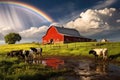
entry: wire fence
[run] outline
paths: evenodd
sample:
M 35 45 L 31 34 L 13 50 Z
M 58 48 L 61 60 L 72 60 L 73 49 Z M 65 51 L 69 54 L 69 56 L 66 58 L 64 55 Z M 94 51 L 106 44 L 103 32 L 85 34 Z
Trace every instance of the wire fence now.
M 85 42 L 87 43 L 76 43 L 62 44 L 54 44 L 44 45 L 41 47 L 48 48 L 52 48 L 50 49 L 55 48 L 78 48 L 82 47 L 87 48 L 104 48 L 102 47 L 110 48 L 114 48 L 119 47 L 120 49 L 120 44 L 106 43 L 89 43 Z

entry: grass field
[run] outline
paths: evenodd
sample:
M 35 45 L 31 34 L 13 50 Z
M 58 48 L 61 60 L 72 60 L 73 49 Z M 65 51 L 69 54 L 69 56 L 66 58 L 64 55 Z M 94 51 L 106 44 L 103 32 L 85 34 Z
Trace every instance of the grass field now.
M 97 48 L 108 48 L 109 54 L 110 55 L 115 54 L 119 54 L 120 52 L 120 42 L 111 42 L 107 43 L 91 42 L 80 42 L 78 43 L 61 44 L 57 44 L 43 45 L 37 43 L 33 43 L 19 44 L 11 44 L 1 45 L 0 48 L 0 52 L 1 56 L 3 53 L 3 55 L 10 51 L 15 50 L 21 50 L 19 49 L 27 50 L 31 47 L 42 47 L 43 49 L 43 54 L 44 56 L 51 55 L 65 56 L 69 56 L 74 55 L 72 56 L 77 56 L 81 55 L 90 56 L 88 53 L 90 49 Z
M 120 52 L 120 42 L 111 42 L 107 43 L 91 42 L 81 42 L 77 43 L 61 44 L 60 44 L 41 45 L 41 44 L 36 43 L 32 43 L 16 44 L 12 44 L 0 45 L 0 80 L 40 80 L 38 79 L 46 80 L 50 80 L 48 79 L 52 76 L 55 76 L 65 72 L 66 71 L 68 70 L 64 69 L 57 71 L 59 70 L 55 70 L 48 68 L 44 68 L 46 67 L 40 64 L 37 65 L 33 64 L 27 64 L 15 57 L 16 58 L 8 58 L 6 57 L 6 53 L 13 50 L 18 50 L 22 49 L 25 50 L 29 50 L 30 47 L 42 47 L 43 49 L 43 56 L 53 56 L 51 55 L 58 56 L 86 56 L 93 57 L 93 55 L 89 55 L 88 53 L 90 49 L 97 48 L 108 48 L 108 55 L 112 55 L 119 54 Z M 60 79 L 58 78 L 57 80 L 66 80 L 60 77 Z M 120 61 L 120 58 L 115 59 L 119 61 Z

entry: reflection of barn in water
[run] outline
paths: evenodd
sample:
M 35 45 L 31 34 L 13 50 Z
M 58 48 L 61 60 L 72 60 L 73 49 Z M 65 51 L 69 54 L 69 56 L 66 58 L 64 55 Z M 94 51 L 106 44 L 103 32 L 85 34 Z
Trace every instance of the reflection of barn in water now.
M 47 31 L 45 35 L 46 36 L 43 36 L 42 40 L 43 44 L 59 43 L 63 43 L 78 42 L 88 42 L 92 41 L 92 39 L 86 38 L 80 35 L 78 31 L 74 29 L 72 29 L 61 27 L 51 26 Z

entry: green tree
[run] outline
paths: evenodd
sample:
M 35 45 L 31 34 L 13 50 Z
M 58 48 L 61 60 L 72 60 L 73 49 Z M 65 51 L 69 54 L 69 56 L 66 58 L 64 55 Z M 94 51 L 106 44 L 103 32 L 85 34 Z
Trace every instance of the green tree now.
M 11 44 L 15 44 L 17 42 L 15 41 L 20 41 L 22 39 L 20 35 L 17 33 L 11 33 L 7 34 L 5 37 L 4 35 L 5 43 Z

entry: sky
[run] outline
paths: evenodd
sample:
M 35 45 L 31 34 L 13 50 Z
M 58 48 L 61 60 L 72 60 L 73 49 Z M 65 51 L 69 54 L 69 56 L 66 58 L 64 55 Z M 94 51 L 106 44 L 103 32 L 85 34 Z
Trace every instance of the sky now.
M 22 37 L 22 41 L 20 42 L 33 42 L 31 41 L 41 42 L 42 36 L 44 36 L 46 32 L 50 25 L 65 26 L 63 27 L 69 28 L 73 28 L 78 30 L 82 36 L 89 37 L 87 38 L 100 39 L 105 38 L 111 41 L 120 41 L 120 0 L 0 0 L 0 30 L 0 43 L 4 41 L 4 36 L 7 34 L 11 32 L 15 32 L 19 33 Z

